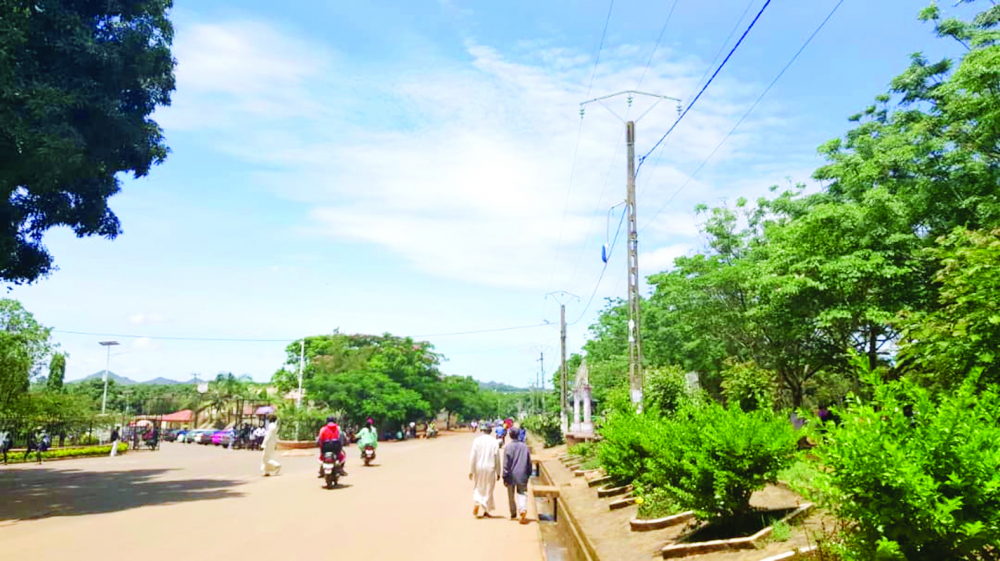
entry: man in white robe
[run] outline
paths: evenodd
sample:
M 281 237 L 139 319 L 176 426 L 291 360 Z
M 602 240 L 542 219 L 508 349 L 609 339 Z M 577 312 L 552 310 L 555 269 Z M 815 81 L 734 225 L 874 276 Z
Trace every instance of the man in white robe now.
M 489 426 L 483 422 L 481 427 L 482 433 L 473 443 L 470 459 L 470 470 L 469 477 L 475 484 L 473 496 L 474 504 L 473 515 L 479 517 L 484 516 L 489 517 L 489 513 L 494 507 L 494 488 L 501 475 L 502 467 L 499 449 L 499 444 L 496 438 L 491 435 Z
M 278 436 L 278 429 L 276 416 L 271 415 L 267 426 L 263 444 L 263 450 L 261 467 L 261 471 L 264 476 L 277 475 L 281 467 L 280 463 L 275 459 Z

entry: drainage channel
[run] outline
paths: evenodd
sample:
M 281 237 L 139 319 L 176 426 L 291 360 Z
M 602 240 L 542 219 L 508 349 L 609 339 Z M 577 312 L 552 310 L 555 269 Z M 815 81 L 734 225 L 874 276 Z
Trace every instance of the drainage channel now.
M 579 561 L 572 554 L 566 540 L 565 529 L 558 519 L 554 499 L 543 497 L 535 497 L 535 505 L 538 516 L 546 561 Z M 532 481 L 537 484 L 547 484 L 544 478 L 532 475 Z

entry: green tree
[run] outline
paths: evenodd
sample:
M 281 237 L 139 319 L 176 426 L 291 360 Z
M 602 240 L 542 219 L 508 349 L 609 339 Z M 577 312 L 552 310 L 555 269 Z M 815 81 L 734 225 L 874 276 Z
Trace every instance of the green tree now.
M 79 237 L 97 235 L 113 239 L 122 231 L 118 220 L 106 201 L 120 190 L 119 173 L 146 176 L 152 165 L 163 162 L 167 154 L 161 129 L 150 117 L 157 106 L 169 105 L 175 85 L 170 47 L 174 31 L 166 15 L 172 0 L 113 0 L 98 2 L 0 0 L 0 189 L 4 193 L 0 224 L 0 279 L 13 284 L 29 283 L 53 271 L 53 259 L 41 241 L 45 232 L 55 226 L 68 226 Z
M 388 376 L 379 372 L 352 371 L 340 373 L 323 373 L 310 380 L 307 388 L 310 399 L 328 409 L 340 411 L 345 421 L 352 426 L 363 426 L 369 416 L 378 423 L 397 424 L 426 417 L 432 413 L 429 405 L 416 391 L 402 387 Z
M 50 391 L 57 392 L 62 392 L 66 366 L 66 355 L 63 353 L 54 353 L 49 366 L 49 373 L 47 381 L 47 386 Z
M 4 409 L 12 400 L 27 392 L 33 375 L 37 374 L 42 362 L 51 350 L 50 337 L 51 329 L 44 327 L 37 322 L 32 314 L 24 309 L 18 301 L 10 299 L 1 299 L 0 304 L 0 410 Z
M 478 398 L 481 391 L 478 383 L 472 377 L 452 376 L 446 376 L 442 383 L 442 406 L 447 414 L 447 428 L 450 428 L 450 421 L 453 414 L 457 415 L 462 419 L 468 419 L 476 417 L 481 411 L 481 403 Z
M 947 388 L 959 385 L 969 371 L 981 370 L 981 381 L 1000 384 L 1000 363 L 997 350 L 1000 346 L 1000 266 L 1000 230 L 986 231 L 972 231 L 957 229 L 949 235 L 940 238 L 938 246 L 925 251 L 940 267 L 933 279 L 939 288 L 937 305 L 930 309 L 904 315 L 900 323 L 905 327 L 899 355 L 899 371 L 908 373 L 934 386 Z

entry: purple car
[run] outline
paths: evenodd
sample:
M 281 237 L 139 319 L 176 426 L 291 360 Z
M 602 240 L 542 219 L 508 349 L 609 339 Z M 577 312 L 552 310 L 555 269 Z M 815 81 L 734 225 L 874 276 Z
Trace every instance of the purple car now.
M 213 433 L 211 439 L 212 443 L 217 446 L 229 446 L 233 439 L 234 435 L 233 430 L 221 430 Z

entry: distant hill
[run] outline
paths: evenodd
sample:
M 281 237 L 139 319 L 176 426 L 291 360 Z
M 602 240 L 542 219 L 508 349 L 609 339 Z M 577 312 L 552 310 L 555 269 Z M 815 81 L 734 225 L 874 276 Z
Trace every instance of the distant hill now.
M 187 383 L 174 380 L 161 377 L 156 378 L 148 381 L 142 382 L 140 384 L 159 385 L 182 385 Z
M 187 382 L 182 382 L 175 380 L 162 377 L 158 377 L 154 379 L 142 382 L 138 382 L 126 377 L 110 372 L 109 379 L 117 384 L 126 386 L 133 385 L 188 385 L 196 383 L 193 379 Z M 103 380 L 103 370 L 90 375 L 82 379 L 67 383 L 76 383 L 91 380 Z
M 527 391 L 526 389 L 496 382 L 479 382 L 479 385 L 482 390 L 493 391 L 501 393 L 518 393 Z
M 137 382 L 126 377 L 118 375 L 112 372 L 109 372 L 108 379 L 120 385 L 135 385 Z M 86 377 L 81 380 L 76 381 L 85 381 L 94 379 L 103 380 L 104 371 L 100 371 Z

